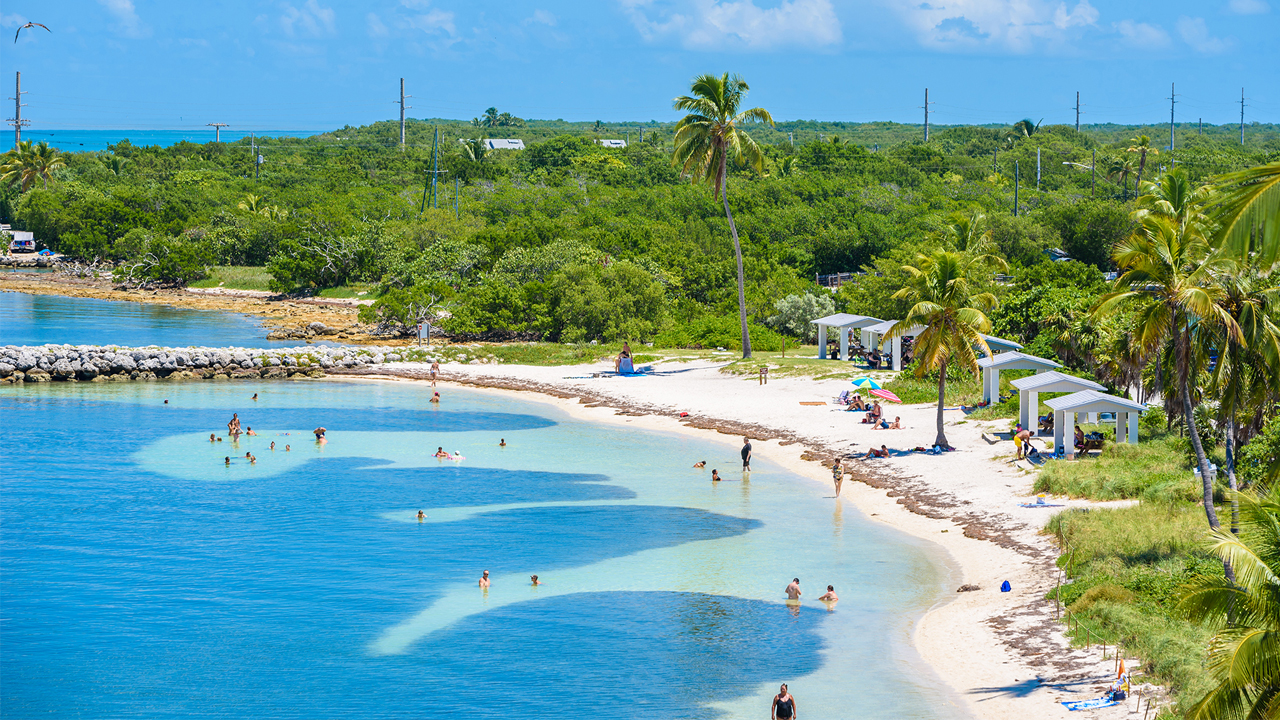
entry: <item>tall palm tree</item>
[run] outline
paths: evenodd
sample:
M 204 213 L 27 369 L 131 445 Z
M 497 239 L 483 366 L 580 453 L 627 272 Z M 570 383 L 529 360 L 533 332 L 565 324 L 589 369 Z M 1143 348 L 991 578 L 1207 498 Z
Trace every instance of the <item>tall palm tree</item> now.
M 1217 352 L 1217 362 L 1211 374 L 1212 385 L 1219 399 L 1220 417 L 1225 426 L 1225 469 L 1230 489 L 1234 492 L 1238 488 L 1235 470 L 1235 452 L 1240 434 L 1237 425 L 1237 415 L 1241 408 L 1263 408 L 1275 397 L 1280 386 L 1280 327 L 1277 323 L 1277 308 L 1280 304 L 1280 290 L 1269 277 L 1246 265 L 1236 264 L 1232 272 L 1221 275 L 1214 280 L 1224 290 L 1218 302 L 1235 321 L 1240 330 L 1239 337 L 1221 332 L 1220 328 L 1208 327 L 1203 335 L 1207 352 Z M 1238 509 L 1233 501 L 1232 514 L 1232 529 L 1236 528 Z
M 487 145 L 482 139 L 470 139 L 463 142 L 463 154 L 470 160 L 477 163 L 482 162 L 489 156 L 489 150 Z
M 745 301 L 745 284 L 741 246 L 727 196 L 727 171 L 729 159 L 751 166 L 758 172 L 763 168 L 764 154 L 754 140 L 738 126 L 753 122 L 774 123 L 770 113 L 762 108 L 740 109 L 750 87 L 740 76 L 725 73 L 720 76 L 705 74 L 694 79 L 691 86 L 691 95 L 676 97 L 673 102 L 674 109 L 690 112 L 676 126 L 674 161 L 696 182 L 705 182 L 712 187 L 714 197 L 722 201 L 733 239 L 736 260 L 743 358 L 752 357 Z
M 1122 197 L 1127 201 L 1128 193 L 1128 177 L 1136 172 L 1136 164 L 1133 158 L 1127 154 L 1117 156 L 1113 156 L 1106 161 L 1106 176 L 1113 182 L 1118 181 L 1122 185 L 1123 193 Z
M 65 167 L 65 159 L 59 150 L 50 146 L 47 142 L 42 141 L 34 147 L 34 164 L 37 176 L 42 179 L 44 188 L 48 188 L 48 183 L 54 170 Z
M 1193 620 L 1209 622 L 1220 628 L 1210 642 L 1207 668 L 1216 685 L 1186 714 L 1190 720 L 1220 720 L 1242 718 L 1262 720 L 1280 717 L 1280 490 L 1274 487 L 1266 496 L 1239 494 L 1241 509 L 1241 530 L 1238 536 L 1218 530 L 1211 531 L 1213 552 L 1236 570 L 1236 580 L 1205 576 L 1187 588 L 1179 605 Z
M 885 336 L 886 342 L 920 325 L 925 329 L 914 339 L 913 350 L 917 362 L 916 375 L 921 378 L 930 371 L 939 371 L 936 446 L 949 447 L 944 430 L 943 415 L 948 364 L 954 362 L 974 374 L 977 370 L 978 349 L 989 356 L 990 349 L 982 335 L 991 330 L 991 322 L 985 313 L 997 306 L 997 300 L 990 292 L 974 293 L 968 277 L 976 259 L 956 252 L 938 251 L 930 255 L 917 255 L 917 265 L 901 268 L 910 276 L 909 284 L 897 291 L 891 298 L 911 302 L 912 306 L 903 320 L 895 324 Z
M 487 127 L 493 128 L 498 126 L 500 114 L 495 107 L 490 107 L 485 111 L 482 122 Z
M 1043 121 L 1043 119 L 1039 122 L 1033 123 L 1030 118 L 1026 118 L 1017 122 L 1012 126 L 1011 133 L 1014 138 L 1029 138 L 1038 132 L 1040 125 Z
M 1155 357 L 1163 350 L 1172 350 L 1173 383 L 1202 478 L 1204 508 L 1210 527 L 1220 527 L 1213 503 L 1213 486 L 1206 455 L 1192 410 L 1192 369 L 1196 366 L 1194 332 L 1200 322 L 1220 326 L 1226 334 L 1240 339 L 1240 328 L 1220 304 L 1223 289 L 1213 282 L 1215 276 L 1230 272 L 1234 265 L 1229 258 L 1213 252 L 1205 232 L 1205 217 L 1198 214 L 1184 225 L 1171 218 L 1147 212 L 1132 234 L 1114 246 L 1112 258 L 1124 272 L 1116 281 L 1114 290 L 1103 297 L 1095 311 L 1103 317 L 1119 312 L 1131 303 L 1136 305 L 1134 339 L 1147 357 Z
M 1269 269 L 1280 257 L 1280 160 L 1252 168 L 1219 176 L 1212 181 L 1217 194 L 1209 205 L 1211 214 L 1219 225 L 1214 240 L 1241 258 L 1256 251 L 1256 260 Z
M 986 215 L 979 208 L 972 208 L 968 212 L 956 211 L 950 214 L 943 229 L 933 236 L 955 251 L 977 256 L 990 254 L 994 247 L 993 240 L 993 233 L 988 224 Z
M 1144 134 L 1131 139 L 1131 145 L 1127 148 L 1127 152 L 1139 154 L 1140 158 L 1137 173 L 1137 178 L 1135 182 L 1135 193 L 1136 195 L 1141 185 L 1142 178 L 1148 154 L 1155 155 L 1159 154 L 1158 149 L 1150 147 L 1150 138 Z

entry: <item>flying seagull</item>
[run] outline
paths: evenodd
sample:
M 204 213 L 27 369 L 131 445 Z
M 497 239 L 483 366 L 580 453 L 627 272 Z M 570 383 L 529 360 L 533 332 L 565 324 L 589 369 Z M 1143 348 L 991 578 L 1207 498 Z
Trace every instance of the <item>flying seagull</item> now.
M 17 43 L 21 30 L 30 28 L 39 27 L 51 32 L 51 30 L 46 26 L 40 23 L 29 22 L 19 28 L 15 33 L 15 38 L 14 42 Z

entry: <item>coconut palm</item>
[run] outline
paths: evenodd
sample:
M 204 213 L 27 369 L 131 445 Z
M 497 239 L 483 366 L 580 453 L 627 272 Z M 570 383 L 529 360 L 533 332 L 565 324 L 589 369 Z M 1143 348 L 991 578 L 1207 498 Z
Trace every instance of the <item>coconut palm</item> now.
M 752 354 L 746 314 L 743 261 L 740 242 L 727 197 L 727 172 L 729 160 L 752 166 L 758 173 L 763 168 L 764 155 L 754 140 L 738 126 L 754 122 L 773 123 L 770 113 L 761 107 L 740 110 L 749 88 L 741 77 L 725 73 L 720 76 L 705 74 L 694 79 L 691 86 L 691 95 L 676 97 L 673 102 L 674 109 L 690 111 L 676 126 L 674 161 L 695 182 L 705 182 L 712 187 L 714 197 L 722 200 L 733 238 L 737 272 L 743 358 L 750 358 Z
M 1186 717 L 1192 720 L 1270 719 L 1280 717 L 1280 489 L 1274 488 L 1263 497 L 1240 492 L 1241 526 L 1239 535 L 1211 530 L 1213 552 L 1237 570 L 1235 582 L 1215 577 L 1205 577 L 1186 588 L 1179 605 L 1194 620 L 1211 623 L 1219 629 L 1210 642 L 1207 669 L 1216 685 L 1191 708 Z
M 778 166 L 779 175 L 783 177 L 792 177 L 798 174 L 801 164 L 796 156 L 787 156 L 782 159 Z
M 1144 134 L 1131 139 L 1131 146 L 1127 148 L 1127 152 L 1139 154 L 1140 159 L 1135 184 L 1135 195 L 1141 186 L 1142 176 L 1145 169 L 1145 165 L 1148 154 L 1155 155 L 1159 154 L 1158 149 L 1150 147 L 1150 138 Z
M 238 209 L 244 211 L 254 213 L 258 213 L 260 209 L 260 205 L 264 197 L 250 193 L 245 196 L 245 199 L 238 203 Z
M 482 123 L 487 127 L 493 128 L 498 126 L 500 116 L 496 108 L 497 107 L 489 107 L 484 113 Z
M 1123 190 L 1123 198 L 1127 200 L 1128 192 L 1128 177 L 1136 172 L 1136 163 L 1131 155 L 1126 154 L 1118 156 L 1112 156 L 1106 160 L 1106 175 L 1111 181 L 1120 183 Z
M 25 192 L 36 179 L 42 180 L 43 187 L 47 188 L 54 171 L 65 166 L 65 161 L 60 152 L 43 141 L 37 144 L 30 141 L 23 141 L 0 157 L 4 159 L 0 166 L 0 180 L 7 184 L 19 183 L 21 191 Z
M 988 227 L 987 216 L 979 208 L 972 208 L 968 212 L 956 211 L 950 214 L 943 229 L 934 235 L 934 239 L 938 240 L 955 251 L 976 256 L 989 255 L 994 247 L 992 230 Z
M 463 154 L 470 160 L 477 163 L 482 162 L 489 156 L 489 149 L 486 143 L 480 139 L 470 139 L 463 142 Z
M 982 334 L 990 331 L 991 323 L 985 313 L 997 306 L 996 298 L 990 292 L 974 293 L 969 279 L 971 268 L 976 259 L 957 252 L 937 251 L 930 255 L 918 255 L 916 265 L 901 268 L 909 275 L 909 284 L 897 291 L 891 298 L 913 303 L 907 315 L 884 335 L 886 342 L 918 326 L 925 328 L 914 340 L 913 351 L 917 361 L 916 374 L 919 378 L 932 371 L 938 371 L 937 434 L 934 444 L 949 448 L 943 424 L 943 414 L 948 364 L 955 363 L 972 373 L 977 371 L 978 349 L 990 356 L 990 350 Z
M 1038 132 L 1040 125 L 1043 121 L 1043 119 L 1039 122 L 1033 123 L 1030 118 L 1026 118 L 1017 122 L 1012 126 L 1011 135 L 1017 138 L 1029 138 Z
M 1198 364 L 1193 332 L 1202 323 L 1220 327 L 1225 334 L 1237 339 L 1241 338 L 1239 326 L 1220 304 L 1225 292 L 1214 281 L 1215 277 L 1231 272 L 1235 265 L 1229 258 L 1213 252 L 1205 231 L 1206 218 L 1198 213 L 1184 224 L 1158 213 L 1134 213 L 1141 216 L 1138 226 L 1130 236 L 1116 244 L 1111 257 L 1124 272 L 1116 281 L 1114 290 L 1103 297 L 1094 312 L 1104 317 L 1115 314 L 1133 304 L 1136 311 L 1133 338 L 1145 357 L 1156 357 L 1161 351 L 1171 356 L 1173 373 L 1170 380 L 1184 419 L 1202 478 L 1205 514 L 1212 529 L 1219 527 L 1213 500 L 1213 485 L 1205 452 L 1192 410 L 1192 370 Z
M 1185 228 L 1189 223 L 1196 222 L 1207 226 L 1209 219 L 1204 216 L 1202 207 L 1211 192 L 1207 186 L 1195 187 L 1184 169 L 1178 168 L 1167 173 L 1156 182 L 1149 183 L 1142 189 L 1144 194 L 1137 199 L 1133 218 L 1138 221 L 1149 215 L 1156 215 L 1167 218 L 1177 223 L 1181 228 Z
M 1256 251 L 1256 260 L 1268 268 L 1280 259 L 1280 160 L 1237 172 L 1225 174 L 1214 179 L 1213 184 L 1217 194 L 1210 204 L 1210 211 L 1219 227 L 1214 240 L 1242 258 Z

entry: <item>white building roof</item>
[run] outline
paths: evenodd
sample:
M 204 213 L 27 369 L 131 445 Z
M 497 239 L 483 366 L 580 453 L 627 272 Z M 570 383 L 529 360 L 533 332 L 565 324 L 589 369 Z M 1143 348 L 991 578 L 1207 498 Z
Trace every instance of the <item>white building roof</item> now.
M 1045 405 L 1055 411 L 1083 413 L 1092 412 L 1141 412 L 1147 409 L 1146 405 L 1128 399 L 1102 393 L 1092 390 L 1083 390 L 1071 394 L 1050 399 L 1045 401 Z
M 981 368 L 992 368 L 998 370 L 1022 370 L 1026 369 L 1043 370 L 1048 370 L 1062 367 L 1059 363 L 1027 354 L 1017 351 L 1010 351 L 990 357 L 979 358 L 977 365 Z
M 984 334 L 982 336 L 986 341 L 988 345 L 993 351 L 1012 350 L 1020 350 L 1024 347 L 1021 344 L 1014 341 Z
M 1015 389 L 1039 392 L 1075 392 L 1087 389 L 1101 391 L 1105 390 L 1105 386 L 1090 380 L 1068 375 L 1055 371 L 1049 371 L 1043 373 L 1013 380 L 1011 384 Z
M 601 145 L 608 148 L 621 149 L 626 147 L 627 145 L 626 141 L 621 139 L 598 139 L 597 142 Z
M 487 139 L 483 141 L 490 150 L 521 150 L 525 149 L 523 141 L 519 139 Z
M 836 327 L 860 329 L 883 322 L 880 319 L 866 316 L 843 313 L 838 313 L 810 321 L 816 325 L 824 325 L 830 327 Z

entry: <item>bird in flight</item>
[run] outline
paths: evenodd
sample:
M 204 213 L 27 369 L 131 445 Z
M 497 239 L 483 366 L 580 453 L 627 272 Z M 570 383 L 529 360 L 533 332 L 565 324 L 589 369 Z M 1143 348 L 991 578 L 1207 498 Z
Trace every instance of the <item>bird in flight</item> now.
M 39 27 L 51 32 L 51 30 L 46 26 L 40 23 L 29 22 L 19 28 L 15 34 L 15 38 L 14 42 L 16 43 L 22 30 L 30 28 Z

